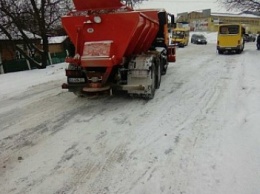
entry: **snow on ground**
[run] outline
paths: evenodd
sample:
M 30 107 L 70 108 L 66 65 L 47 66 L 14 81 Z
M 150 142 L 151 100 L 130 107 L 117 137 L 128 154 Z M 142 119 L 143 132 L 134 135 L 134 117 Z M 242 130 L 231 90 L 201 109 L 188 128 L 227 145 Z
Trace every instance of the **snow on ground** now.
M 0 75 L 0 192 L 6 194 L 58 194 L 62 193 L 111 194 L 215 194 L 255 194 L 260 193 L 260 138 L 259 122 L 260 114 L 260 75 L 259 54 L 254 43 L 246 43 L 246 48 L 242 54 L 233 54 L 217 55 L 215 41 L 217 35 L 206 33 L 210 44 L 204 45 L 189 44 L 186 48 L 177 48 L 177 62 L 170 64 L 166 75 L 162 77 L 162 82 L 153 100 L 148 101 L 141 99 L 117 95 L 109 97 L 87 98 L 78 98 L 65 90 L 61 90 L 61 84 L 66 81 L 64 71 L 66 63 L 50 66 L 44 70 L 34 70 Z
M 0 91 L 1 91 L 0 95 L 0 99 L 4 97 L 8 97 L 10 95 L 15 95 L 26 90 L 30 87 L 44 83 L 64 78 L 65 73 L 65 69 L 68 65 L 66 63 L 62 63 L 60 64 L 48 66 L 46 69 L 38 70 L 40 69 L 35 69 L 30 71 L 26 71 L 11 73 L 4 74 L 0 75 Z
M 40 70 L 36 69 L 35 69 L 31 71 L 27 71 L 12 73 L 4 74 L 0 76 L 0 84 L 1 82 L 0 88 L 1 92 L 0 94 L 0 98 L 6 96 L 10 95 L 14 95 L 27 89 L 32 86 L 55 80 L 64 79 L 64 81 L 66 80 L 64 77 L 65 73 L 65 69 L 68 65 L 66 63 L 62 63 L 60 64 L 52 65 L 47 67 L 47 69 Z M 211 43 L 216 43 L 217 39 L 216 33 L 200 32 L 191 32 L 190 36 L 190 38 L 192 34 L 202 34 L 206 37 L 208 42 Z

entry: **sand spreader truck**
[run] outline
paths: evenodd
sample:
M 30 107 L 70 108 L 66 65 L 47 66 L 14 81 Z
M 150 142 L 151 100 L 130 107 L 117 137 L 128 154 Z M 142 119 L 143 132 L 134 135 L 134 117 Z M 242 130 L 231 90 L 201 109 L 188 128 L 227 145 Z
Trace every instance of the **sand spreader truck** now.
M 66 58 L 66 62 L 70 64 L 66 70 L 67 82 L 62 84 L 62 88 L 81 96 L 90 93 L 95 93 L 107 91 L 112 94 L 114 90 L 122 90 L 133 96 L 140 96 L 146 99 L 152 99 L 155 94 L 155 90 L 160 87 L 161 80 L 161 76 L 167 73 L 168 62 L 175 62 L 175 47 L 169 44 L 168 27 L 174 24 L 174 16 L 169 14 L 163 9 L 150 9 L 134 10 L 119 0 L 73 0 L 76 9 L 62 17 L 62 24 L 74 47 L 72 54 Z

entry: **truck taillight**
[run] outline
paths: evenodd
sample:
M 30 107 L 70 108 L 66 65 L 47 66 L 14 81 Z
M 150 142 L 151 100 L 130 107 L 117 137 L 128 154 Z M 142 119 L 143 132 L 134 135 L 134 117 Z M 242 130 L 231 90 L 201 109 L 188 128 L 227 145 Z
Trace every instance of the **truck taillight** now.
M 176 50 L 175 46 L 168 46 L 168 51 L 167 49 L 168 54 L 167 58 L 168 56 L 168 61 L 171 62 L 176 62 L 176 52 L 175 48 Z

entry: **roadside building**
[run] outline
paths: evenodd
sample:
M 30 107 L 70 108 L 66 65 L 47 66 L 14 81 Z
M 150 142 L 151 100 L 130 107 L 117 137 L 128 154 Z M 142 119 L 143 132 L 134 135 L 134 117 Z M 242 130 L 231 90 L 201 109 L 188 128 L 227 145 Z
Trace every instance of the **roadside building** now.
M 177 22 L 185 22 L 189 23 L 190 29 L 192 31 L 210 31 L 212 32 L 217 31 L 219 23 L 220 24 L 229 23 L 229 24 L 236 23 L 243 24 L 246 29 L 247 34 L 248 33 L 258 33 L 260 30 L 260 16 L 252 14 L 241 13 L 237 14 L 227 13 L 212 13 L 210 9 L 206 9 L 206 10 L 181 13 L 177 15 Z
M 26 52 L 30 55 L 34 55 L 34 51 L 27 48 L 24 43 L 20 35 L 13 35 L 13 41 L 10 41 L 6 35 L 4 34 L 0 34 L 0 69 L 0 73 L 5 73 L 9 72 L 20 71 L 28 69 L 28 61 L 25 60 L 21 54 L 15 47 L 15 45 L 19 47 L 25 52 Z M 24 31 L 24 32 L 30 40 L 35 46 L 40 48 L 41 37 L 30 32 L 26 31 Z
M 58 53 L 65 52 L 67 48 L 68 40 L 68 36 L 57 36 L 53 37 L 49 37 L 48 39 L 49 47 L 49 51 L 51 54 L 54 53 Z
M 67 51 L 69 43 L 70 42 L 68 36 L 56 36 L 54 37 L 50 37 L 48 38 L 49 50 L 51 61 L 51 63 L 57 63 L 64 62 L 65 60 L 66 54 L 67 56 Z
M 32 48 L 31 50 L 26 47 L 21 36 L 14 36 L 13 39 L 15 41 L 10 41 L 6 35 L 0 33 L 0 74 L 3 73 L 13 72 L 26 70 L 36 68 L 29 63 L 29 61 L 24 58 L 21 54 L 14 46 L 18 46 L 26 52 L 29 56 L 33 57 L 36 61 L 40 62 L 40 55 L 35 52 Z M 48 65 L 64 62 L 67 54 L 68 44 L 69 46 L 69 40 L 67 36 L 58 36 L 54 37 L 48 37 L 49 45 L 49 58 Z M 39 48 L 42 48 L 42 40 L 40 36 L 31 33 L 26 31 L 24 31 L 34 45 Z

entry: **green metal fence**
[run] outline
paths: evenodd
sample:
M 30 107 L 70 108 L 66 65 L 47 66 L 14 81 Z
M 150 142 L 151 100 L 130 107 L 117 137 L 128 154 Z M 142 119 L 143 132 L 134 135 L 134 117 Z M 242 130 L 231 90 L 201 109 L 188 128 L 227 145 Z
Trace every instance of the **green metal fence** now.
M 55 53 L 51 54 L 52 62 L 54 64 L 60 63 L 64 62 L 66 57 L 66 53 L 62 52 L 64 53 Z
M 2 63 L 3 67 L 5 73 L 14 72 L 20 71 L 29 70 L 29 68 L 26 59 L 14 59 L 16 60 L 4 61 L 3 64 Z M 55 64 L 64 62 L 66 57 L 66 53 L 53 53 L 55 54 L 51 54 L 52 65 L 53 64 Z M 32 64 L 30 64 L 31 69 L 36 69 L 37 67 L 36 65 Z M 36 57 L 35 60 L 39 62 L 41 61 L 40 57 Z M 49 60 L 48 63 L 49 66 L 51 64 Z
M 20 60 L 16 60 L 4 61 L 3 64 L 3 68 L 5 73 L 11 72 L 15 72 L 20 71 L 27 70 L 29 69 L 27 63 L 25 59 L 18 59 Z

